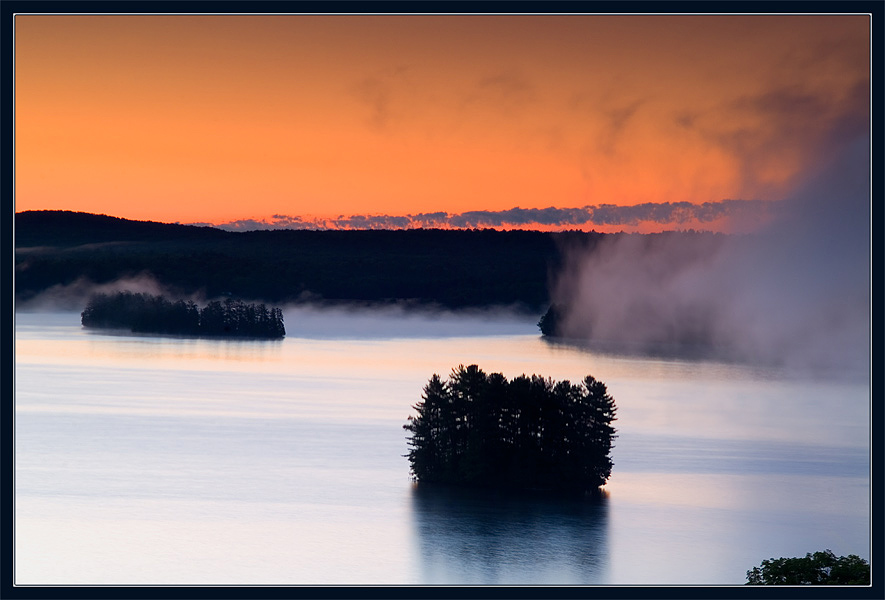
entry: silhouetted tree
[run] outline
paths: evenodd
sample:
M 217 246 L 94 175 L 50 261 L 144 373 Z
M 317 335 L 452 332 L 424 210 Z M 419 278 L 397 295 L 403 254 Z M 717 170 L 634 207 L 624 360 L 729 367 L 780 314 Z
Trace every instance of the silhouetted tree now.
M 409 417 L 409 422 L 413 443 L 409 458 L 423 472 L 433 479 L 442 480 L 446 478 L 443 456 L 450 456 L 453 451 L 450 445 L 450 424 L 443 421 L 443 415 L 450 412 L 445 405 L 449 402 L 448 391 L 438 375 L 434 374 L 424 389 L 423 400 L 413 407 L 418 413 L 417 418 Z
M 404 429 L 410 432 L 408 457 L 412 474 L 417 480 L 470 486 L 586 492 L 603 486 L 611 473 L 612 463 L 610 456 L 615 430 L 611 425 L 615 418 L 616 407 L 604 384 L 588 376 L 580 386 L 566 381 L 558 382 L 535 375 L 522 375 L 509 381 L 500 373 L 485 374 L 477 365 L 461 366 L 453 370 L 447 382 L 434 373 L 424 390 L 422 401 L 414 406 L 417 416 L 409 416 Z
M 763 560 L 760 567 L 755 567 L 747 572 L 747 585 L 870 585 L 870 566 L 868 562 L 856 555 L 836 557 L 833 552 L 828 549 L 822 552 L 808 553 L 805 557 L 769 559 Z
M 81 314 L 81 322 L 86 327 L 109 328 L 123 328 L 140 333 L 158 333 L 190 335 L 256 337 L 261 338 L 281 338 L 285 336 L 282 311 L 278 308 L 268 309 L 264 304 L 257 306 L 228 298 L 223 302 L 213 301 L 201 310 L 191 301 L 178 300 L 173 302 L 163 297 L 125 291 L 113 295 L 99 294 L 93 296 Z
M 551 304 L 548 309 L 538 322 L 538 326 L 542 334 L 546 336 L 557 336 L 562 335 L 561 327 L 564 315 L 564 308 L 556 304 Z

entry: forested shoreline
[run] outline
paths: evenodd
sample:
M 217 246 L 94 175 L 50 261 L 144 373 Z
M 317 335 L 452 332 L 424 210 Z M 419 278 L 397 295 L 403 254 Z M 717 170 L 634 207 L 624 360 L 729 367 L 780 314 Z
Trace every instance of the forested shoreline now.
M 590 251 L 610 234 L 577 231 L 553 233 L 534 231 L 460 230 L 359 230 L 343 231 L 281 230 L 230 232 L 214 228 L 127 220 L 101 215 L 63 211 L 29 211 L 16 214 L 15 302 L 27 303 L 48 290 L 58 290 L 75 284 L 106 285 L 122 279 L 146 277 L 180 297 L 220 298 L 228 296 L 275 304 L 299 302 L 413 303 L 455 309 L 508 305 L 540 316 L 548 307 L 550 280 L 561 271 L 566 253 L 573 248 Z M 703 236 L 715 234 L 689 233 L 653 234 L 658 235 Z
M 372 230 L 338 231 L 289 230 L 229 232 L 211 228 L 138 222 L 81 213 L 32 212 L 16 214 L 16 302 L 24 303 L 49 289 L 84 281 L 99 285 L 127 278 L 147 277 L 178 296 L 214 298 L 229 296 L 277 304 L 297 302 L 333 302 L 384 303 L 404 301 L 455 309 L 496 305 L 522 306 L 527 312 L 540 312 L 547 301 L 548 272 L 555 269 L 559 254 L 556 238 L 542 232 L 520 232 L 440 230 Z

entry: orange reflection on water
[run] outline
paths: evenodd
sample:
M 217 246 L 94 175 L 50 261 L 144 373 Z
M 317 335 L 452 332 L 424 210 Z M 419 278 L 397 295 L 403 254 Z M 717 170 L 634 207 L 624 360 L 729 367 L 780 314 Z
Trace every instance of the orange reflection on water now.
M 280 355 L 280 341 L 205 340 L 182 338 L 175 338 L 176 344 L 164 343 L 168 338 L 148 336 L 143 337 L 88 334 L 75 339 L 57 340 L 16 339 L 16 363 L 58 363 L 72 365 L 93 365 L 105 363 L 109 366 L 181 369 L 218 368 L 217 361 L 240 363 L 255 363 L 274 362 Z M 235 368 L 232 364 L 225 367 Z

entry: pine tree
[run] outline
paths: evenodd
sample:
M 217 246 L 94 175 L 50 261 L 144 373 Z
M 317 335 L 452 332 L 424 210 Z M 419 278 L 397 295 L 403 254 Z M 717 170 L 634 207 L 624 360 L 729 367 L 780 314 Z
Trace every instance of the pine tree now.
M 602 487 L 610 476 L 612 465 L 610 454 L 615 431 L 611 424 L 615 419 L 616 407 L 604 384 L 588 375 L 580 386 L 567 381 L 557 382 L 537 375 L 517 377 L 509 381 L 500 373 L 485 374 L 477 365 L 461 366 L 453 370 L 447 383 L 434 374 L 424 389 L 422 401 L 415 405 L 416 416 L 409 416 L 404 428 L 410 432 L 408 457 L 413 477 L 419 481 L 458 484 L 477 487 L 495 487 L 586 492 Z
M 278 308 L 268 309 L 263 305 L 257 306 L 228 298 L 224 302 L 212 301 L 202 310 L 193 302 L 180 300 L 173 302 L 163 297 L 125 291 L 114 295 L 98 294 L 93 296 L 81 314 L 81 323 L 87 327 L 114 328 L 126 328 L 133 332 L 215 336 L 242 336 L 266 338 L 281 338 L 285 336 L 282 311 Z
M 449 428 L 444 419 L 444 413 L 448 410 L 449 400 L 449 391 L 438 375 L 434 374 L 424 389 L 423 400 L 413 407 L 417 413 L 417 417 L 408 416 L 408 421 L 404 428 L 412 433 L 409 439 L 410 450 L 407 455 L 412 466 L 413 475 L 417 478 L 432 481 L 447 479 L 447 467 L 451 460 L 452 449 L 449 442 Z

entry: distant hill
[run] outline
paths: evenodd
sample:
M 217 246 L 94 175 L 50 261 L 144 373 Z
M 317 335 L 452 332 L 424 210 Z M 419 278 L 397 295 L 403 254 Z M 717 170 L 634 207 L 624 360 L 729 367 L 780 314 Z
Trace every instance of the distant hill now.
M 15 214 L 15 226 L 16 248 L 39 246 L 68 247 L 86 244 L 106 243 L 116 241 L 167 241 L 171 239 L 221 239 L 227 232 L 215 228 L 122 219 L 110 216 L 68 211 L 26 211 Z
M 408 301 L 458 308 L 497 305 L 518 305 L 540 314 L 548 304 L 548 279 L 560 264 L 562 244 L 592 244 L 604 234 L 575 232 L 555 234 L 531 231 L 461 230 L 375 230 L 333 231 L 287 230 L 228 232 L 214 228 L 129 220 L 101 215 L 63 211 L 28 211 L 15 214 L 16 302 L 26 302 L 51 288 L 84 282 L 104 285 L 126 277 L 147 276 L 179 294 L 200 294 L 207 298 L 227 296 L 274 303 L 302 300 L 375 302 Z

